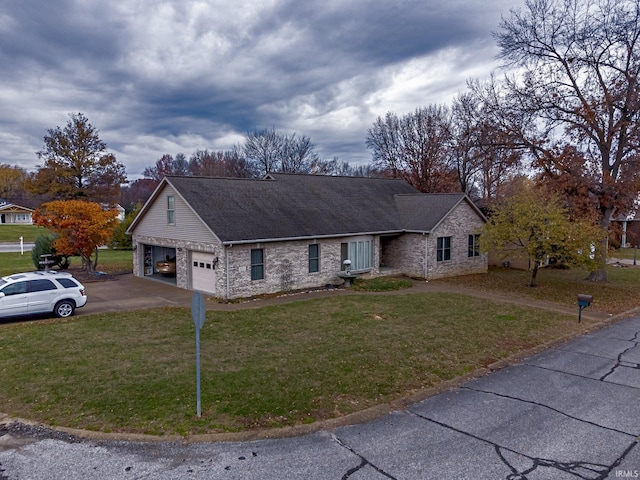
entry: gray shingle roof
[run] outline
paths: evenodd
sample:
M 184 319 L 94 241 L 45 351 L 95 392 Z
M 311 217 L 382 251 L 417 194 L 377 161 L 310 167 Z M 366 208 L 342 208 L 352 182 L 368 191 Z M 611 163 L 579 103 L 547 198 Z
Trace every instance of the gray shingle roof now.
M 401 195 L 396 196 L 396 202 L 402 225 L 404 230 L 424 232 L 432 230 L 444 217 L 451 210 L 466 196 L 461 193 L 448 193 L 446 194 L 435 194 Z
M 225 243 L 296 238 L 302 238 L 388 232 L 415 231 L 429 231 L 463 198 L 464 194 L 424 195 L 402 180 L 374 178 L 273 174 L 267 179 L 252 179 L 193 177 L 167 177 L 166 181 L 185 199 L 208 227 Z

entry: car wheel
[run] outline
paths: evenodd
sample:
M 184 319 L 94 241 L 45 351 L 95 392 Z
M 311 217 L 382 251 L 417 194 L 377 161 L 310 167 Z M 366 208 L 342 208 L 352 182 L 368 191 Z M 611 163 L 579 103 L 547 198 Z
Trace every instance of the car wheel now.
M 68 300 L 64 300 L 57 303 L 54 309 L 54 313 L 57 317 L 64 318 L 74 315 L 75 305 L 72 301 Z

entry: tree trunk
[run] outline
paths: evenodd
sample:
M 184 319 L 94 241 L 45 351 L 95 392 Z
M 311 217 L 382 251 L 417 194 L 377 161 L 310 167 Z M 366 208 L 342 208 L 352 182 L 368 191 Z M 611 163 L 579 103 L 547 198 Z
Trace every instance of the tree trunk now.
M 91 266 L 90 271 L 91 273 L 95 273 L 97 267 L 98 261 L 98 253 L 99 251 L 97 247 L 96 247 L 94 251 L 95 255 L 93 262 L 89 262 Z
M 531 280 L 529 286 L 532 287 L 536 287 L 536 279 L 538 271 L 538 267 L 539 263 L 537 260 L 534 260 L 534 267 L 533 265 Z
M 598 269 L 591 272 L 588 277 L 588 280 L 594 282 L 602 282 L 607 281 L 607 276 L 606 267 L 608 251 L 608 231 L 610 223 L 609 219 L 611 214 L 611 212 L 607 210 L 603 215 L 603 219 L 600 224 L 603 232 L 601 241 L 595 245 L 594 258 L 598 266 Z

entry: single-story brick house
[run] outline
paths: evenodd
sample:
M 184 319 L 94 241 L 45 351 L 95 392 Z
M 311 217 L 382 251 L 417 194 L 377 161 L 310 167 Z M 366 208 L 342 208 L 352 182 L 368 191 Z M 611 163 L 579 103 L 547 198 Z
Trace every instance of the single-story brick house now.
M 0 200 L 0 224 L 17 224 L 28 225 L 32 224 L 32 217 L 33 209 L 17 205 Z
M 176 257 L 176 286 L 227 299 L 342 283 L 339 273 L 345 269 L 345 260 L 350 260 L 352 272 L 374 276 L 396 273 L 428 279 L 487 271 L 487 258 L 478 251 L 478 233 L 486 218 L 465 194 L 422 194 L 404 181 L 396 179 L 279 174 L 271 174 L 263 179 L 250 179 L 171 176 L 164 178 L 128 229 L 134 244 L 134 274 L 140 276 L 157 276 L 155 265 L 158 260 Z

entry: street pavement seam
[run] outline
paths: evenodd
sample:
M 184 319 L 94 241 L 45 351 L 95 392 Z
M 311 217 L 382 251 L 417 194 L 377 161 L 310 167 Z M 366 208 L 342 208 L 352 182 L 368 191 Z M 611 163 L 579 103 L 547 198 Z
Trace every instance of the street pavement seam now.
M 547 458 L 535 457 L 505 446 L 471 433 L 439 421 L 417 412 L 407 411 L 408 413 L 416 417 L 432 423 L 461 435 L 466 436 L 478 441 L 492 446 L 500 461 L 511 470 L 512 474 L 507 477 L 509 479 L 527 479 L 526 475 L 533 473 L 540 467 L 544 467 L 549 468 L 574 475 L 578 478 L 592 478 L 582 475 L 587 471 L 593 473 L 597 473 L 599 479 L 607 478 L 610 473 L 617 467 L 618 467 L 631 451 L 637 446 L 638 442 L 636 437 L 631 443 L 611 465 L 579 461 L 564 462 Z M 532 463 L 531 467 L 523 470 L 507 459 L 507 452 L 514 455 L 528 459 Z
M 355 449 L 348 445 L 335 434 L 331 433 L 330 438 L 340 446 L 359 458 L 361 461 L 359 465 L 353 468 L 348 470 L 342 478 L 344 480 L 346 480 L 356 473 L 368 466 L 372 468 L 382 475 L 391 480 L 396 480 L 398 479 L 374 464 L 370 461 L 365 458 L 362 454 L 358 453 Z
M 578 417 L 571 415 L 566 412 L 543 403 L 514 396 L 486 390 L 474 388 L 467 386 L 460 386 L 459 389 L 495 396 L 528 404 L 547 409 L 573 420 L 591 425 L 596 427 L 601 428 L 632 437 L 632 438 L 636 438 L 637 434 L 627 432 L 600 424 Z M 534 368 L 538 368 L 535 365 Z

